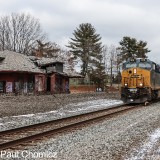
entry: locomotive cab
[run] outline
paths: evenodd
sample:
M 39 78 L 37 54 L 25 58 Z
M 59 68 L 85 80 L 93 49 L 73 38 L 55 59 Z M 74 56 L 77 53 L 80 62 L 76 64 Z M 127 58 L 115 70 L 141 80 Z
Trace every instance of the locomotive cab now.
M 121 88 L 121 99 L 126 103 L 143 103 L 147 101 L 149 101 L 158 97 L 159 93 L 160 84 L 159 80 L 156 80 L 156 78 L 160 77 L 159 65 L 147 59 L 139 58 L 135 59 L 131 59 L 123 63 L 122 77 Z

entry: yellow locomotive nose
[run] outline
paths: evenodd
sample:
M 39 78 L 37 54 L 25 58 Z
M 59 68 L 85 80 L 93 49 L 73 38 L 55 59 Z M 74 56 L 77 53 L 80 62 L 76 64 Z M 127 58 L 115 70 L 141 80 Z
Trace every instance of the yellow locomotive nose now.
M 130 88 L 135 88 L 140 87 L 140 88 L 144 86 L 144 76 L 142 76 L 144 71 L 141 70 L 143 69 L 137 68 L 131 68 L 133 69 L 129 69 L 124 72 L 123 71 L 123 76 L 122 76 L 124 80 L 124 84 L 122 81 L 122 85 L 125 87 Z

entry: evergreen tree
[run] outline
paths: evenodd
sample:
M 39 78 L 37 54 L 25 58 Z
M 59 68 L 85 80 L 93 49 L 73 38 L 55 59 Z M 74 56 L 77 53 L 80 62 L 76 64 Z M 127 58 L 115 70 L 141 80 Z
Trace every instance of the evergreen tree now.
M 117 48 L 121 50 L 120 57 L 121 55 L 121 60 L 123 61 L 128 59 L 129 58 L 147 58 L 146 54 L 151 51 L 147 49 L 149 48 L 146 48 L 147 44 L 147 42 L 144 42 L 140 40 L 141 41 L 137 41 L 135 38 L 127 37 L 123 37 L 123 40 L 118 43 L 122 46 L 121 47 Z
M 98 55 L 98 59 L 93 61 L 92 66 L 92 71 L 90 73 L 90 80 L 94 82 L 94 84 L 96 84 L 98 88 L 101 88 L 103 90 L 104 89 L 106 76 L 105 70 L 105 66 L 103 62 L 102 63 L 103 59 L 102 55 Z
M 69 45 L 68 46 L 66 46 L 70 48 L 70 52 L 76 57 L 74 58 L 78 58 L 80 59 L 82 63 L 81 68 L 81 74 L 85 76 L 88 74 L 88 70 L 92 68 L 92 70 L 93 70 L 92 66 L 93 62 L 98 61 L 102 52 L 102 43 L 100 42 L 101 38 L 99 34 L 96 34 L 96 31 L 92 25 L 88 23 L 83 23 L 78 26 L 80 27 L 75 29 L 73 34 L 74 36 L 74 38 L 71 38 L 71 41 L 69 41 Z
M 150 49 L 149 51 L 147 47 L 146 49 L 147 43 L 148 42 L 144 42 L 140 40 L 137 44 L 137 57 L 140 58 L 147 58 L 146 54 L 149 52 L 150 52 Z

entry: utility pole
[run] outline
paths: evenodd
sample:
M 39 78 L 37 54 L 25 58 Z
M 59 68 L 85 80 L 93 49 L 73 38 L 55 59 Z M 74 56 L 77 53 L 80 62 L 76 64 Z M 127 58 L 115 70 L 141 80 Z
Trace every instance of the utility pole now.
M 119 82 L 120 84 L 120 49 L 117 48 L 116 50 L 117 60 L 117 78 L 118 88 L 118 90 L 120 86 Z
M 110 82 L 110 86 L 112 86 L 112 61 L 113 61 L 111 57 L 111 73 Z

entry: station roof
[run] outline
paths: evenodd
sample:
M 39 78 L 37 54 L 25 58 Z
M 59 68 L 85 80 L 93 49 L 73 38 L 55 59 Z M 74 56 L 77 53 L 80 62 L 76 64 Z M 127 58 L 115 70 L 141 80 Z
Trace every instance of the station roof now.
M 35 73 L 39 73 L 46 74 L 46 70 L 45 69 L 41 69 L 42 66 L 45 66 L 50 64 L 59 63 L 65 63 L 59 58 L 48 58 L 31 56 L 27 56 L 23 54 L 18 53 L 11 51 L 6 50 L 4 51 L 0 51 L 0 72 L 22 72 Z M 72 78 L 82 78 L 84 77 L 74 71 L 69 70 L 65 68 L 64 67 L 63 72 L 59 73 L 58 71 L 57 74 L 58 74 Z
M 41 69 L 36 66 L 37 65 L 33 63 L 28 56 L 18 53 L 12 51 L 4 50 L 6 51 L 1 51 L 0 54 L 0 72 L 5 71 L 11 71 L 22 72 L 39 73 L 44 73 L 44 70 Z

